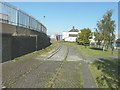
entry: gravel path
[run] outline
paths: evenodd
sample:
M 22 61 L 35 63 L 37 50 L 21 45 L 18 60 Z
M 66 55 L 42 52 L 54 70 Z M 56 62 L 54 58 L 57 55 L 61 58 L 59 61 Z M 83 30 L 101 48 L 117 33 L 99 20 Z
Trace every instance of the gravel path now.
M 33 87 L 38 88 L 47 88 L 48 86 L 49 79 L 52 77 L 53 73 L 55 73 L 57 68 L 59 68 L 61 63 L 60 61 L 46 61 L 42 64 L 36 69 L 28 74 L 24 76 L 18 80 L 16 80 L 18 81 L 14 83 L 11 87 L 18 88 L 26 88 L 24 87 L 35 88 Z
M 82 83 L 81 78 L 81 69 L 80 71 L 81 66 L 80 68 L 81 64 L 77 61 L 66 61 L 59 73 L 59 74 L 53 86 L 53 88 L 82 88 L 82 84 L 81 81 Z
M 40 56 L 32 54 L 28 55 L 27 55 L 23 57 L 19 58 L 19 60 L 15 60 L 8 62 L 3 63 L 2 66 L 2 83 L 3 87 L 21 88 L 31 87 L 32 88 L 37 87 L 41 88 L 42 87 L 47 87 L 47 85 L 49 81 L 49 80 L 56 71 L 56 69 L 60 67 L 61 62 L 65 57 L 65 55 L 61 56 L 61 61 L 57 61 L 58 60 L 54 61 L 44 60 L 43 57 L 41 59 Z M 58 59 L 57 58 L 57 56 L 64 54 L 62 53 L 63 49 L 66 53 L 67 51 L 66 46 L 62 46 L 62 50 L 61 48 L 58 52 L 55 52 L 57 53 L 50 58 Z M 35 57 L 39 57 L 39 59 L 37 58 Z M 44 79 L 43 77 L 44 75 Z
M 61 49 L 58 51 L 60 52 L 58 52 L 54 55 L 48 59 L 46 60 L 59 61 L 63 61 L 66 56 L 67 50 L 67 46 L 61 46 Z
M 83 84 L 83 88 L 97 88 L 97 86 L 94 79 L 93 78 L 93 77 L 90 70 L 87 62 L 92 62 L 96 60 L 94 57 L 94 59 L 91 57 L 92 58 L 84 57 L 84 54 L 83 56 L 81 52 L 83 51 L 78 52 L 80 53 L 80 56 L 79 57 L 83 59 L 81 60 L 80 61 L 80 62 L 82 66 L 82 74 Z
M 2 81 L 3 86 L 7 87 L 18 88 L 46 88 L 50 87 L 55 88 L 91 88 L 96 87 L 90 71 L 88 67 L 86 62 L 84 61 L 83 60 L 76 49 L 71 46 L 68 46 L 62 45 L 60 49 L 52 55 L 50 56 L 47 54 L 46 53 L 47 56 L 42 57 L 38 55 L 34 54 L 27 55 L 23 57 L 19 58 L 21 59 L 19 60 L 8 62 L 3 63 L 2 66 L 3 70 L 2 75 L 3 83 Z M 81 78 L 83 78 L 83 84 Z M 82 70 L 81 68 L 82 66 Z M 46 58 L 47 57 L 49 58 Z
M 2 79 L 3 83 L 2 81 L 3 85 L 8 86 L 10 85 L 8 84 L 10 84 L 16 80 L 16 79 L 25 74 L 29 71 L 33 70 L 39 66 L 42 62 L 43 61 L 34 60 L 33 58 L 35 57 L 33 55 L 29 55 L 33 57 L 26 58 L 26 57 L 23 59 L 14 61 L 8 62 L 2 64 Z
M 70 46 L 69 46 L 69 52 L 66 60 L 69 61 L 78 61 L 83 60 L 79 57 L 79 53 L 74 47 Z
M 93 78 L 89 68 L 86 62 L 81 60 L 80 62 L 82 65 L 82 76 L 84 84 L 83 83 L 83 88 L 97 88 L 96 84 Z

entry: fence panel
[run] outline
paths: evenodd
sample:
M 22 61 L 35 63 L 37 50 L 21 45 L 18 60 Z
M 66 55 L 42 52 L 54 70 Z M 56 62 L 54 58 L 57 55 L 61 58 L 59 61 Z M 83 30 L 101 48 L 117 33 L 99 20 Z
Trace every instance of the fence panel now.
M 12 24 L 13 25 L 17 25 L 21 27 L 32 29 L 39 32 L 44 32 L 45 34 L 47 30 L 45 26 L 43 25 L 38 21 L 34 18 L 23 11 L 18 9 L 17 8 L 13 6 L 8 3 L 2 2 L 0 2 L 0 9 L 1 7 L 0 14 L 0 22 L 5 23 Z

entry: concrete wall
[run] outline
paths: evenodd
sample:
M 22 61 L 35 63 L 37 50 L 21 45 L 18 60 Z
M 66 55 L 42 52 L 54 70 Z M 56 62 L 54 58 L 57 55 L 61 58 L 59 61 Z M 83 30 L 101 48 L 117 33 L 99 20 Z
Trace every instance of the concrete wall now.
M 12 56 L 11 52 L 12 48 L 11 44 L 12 46 L 12 36 L 7 34 L 3 34 L 5 35 L 2 35 L 2 62 L 5 61 L 3 62 L 10 60 L 11 60 Z
M 1 35 L 2 31 L 2 25 L 0 23 L 0 63 L 2 63 L 2 33 Z
M 29 35 L 28 33 L 27 33 L 29 29 L 28 28 L 18 27 L 16 25 L 16 33 L 18 34 Z
M 40 32 L 30 29 L 18 26 L 8 24 L 4 23 L 2 23 L 0 22 L 1 27 L 2 25 L 2 30 L 0 30 L 1 32 L 0 33 L 5 34 L 10 34 L 11 35 L 15 34 L 19 34 L 22 35 L 20 34 L 28 36 L 33 35 L 41 35 L 39 34 L 44 32 Z
M 36 38 L 31 36 L 13 36 L 12 39 L 12 46 L 11 44 L 12 48 L 11 46 L 12 50 L 11 52 L 12 54 L 12 59 L 13 59 L 20 56 L 27 54 L 36 50 Z
M 37 44 L 37 50 L 40 50 L 45 48 L 50 45 L 50 38 L 46 35 L 44 33 L 40 33 L 42 34 L 38 35 L 37 40 L 38 41 Z
M 16 32 L 16 26 L 8 24 L 2 23 L 0 23 L 2 26 L 2 34 L 10 34 L 10 35 Z
M 38 32 L 33 30 L 30 30 L 26 28 L 18 27 L 10 25 L 4 24 L 6 25 L 2 24 L 3 25 L 2 30 L 2 62 L 8 61 L 20 56 L 24 55 L 37 50 L 41 50 L 41 49 L 45 48 L 50 45 L 50 39 L 46 34 L 42 32 Z M 14 35 L 14 34 L 17 30 L 17 35 Z

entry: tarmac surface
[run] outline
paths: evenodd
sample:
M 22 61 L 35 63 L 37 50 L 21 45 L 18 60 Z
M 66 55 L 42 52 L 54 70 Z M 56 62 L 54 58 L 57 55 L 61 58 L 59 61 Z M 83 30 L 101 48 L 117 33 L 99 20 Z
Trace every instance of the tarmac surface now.
M 97 87 L 95 83 L 91 73 L 87 64 L 84 60 L 80 55 L 80 54 L 74 47 L 70 46 L 61 45 L 61 47 L 53 53 L 47 54 L 43 56 L 36 55 L 35 53 L 32 53 L 24 56 L 17 60 L 13 60 L 8 62 L 2 63 L 2 84 L 3 88 L 95 88 Z

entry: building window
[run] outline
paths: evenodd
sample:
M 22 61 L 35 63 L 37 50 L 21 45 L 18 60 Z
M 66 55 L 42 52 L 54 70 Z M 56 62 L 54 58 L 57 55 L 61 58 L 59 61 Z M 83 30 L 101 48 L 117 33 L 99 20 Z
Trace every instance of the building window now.
M 69 37 L 77 37 L 77 34 L 69 34 Z

